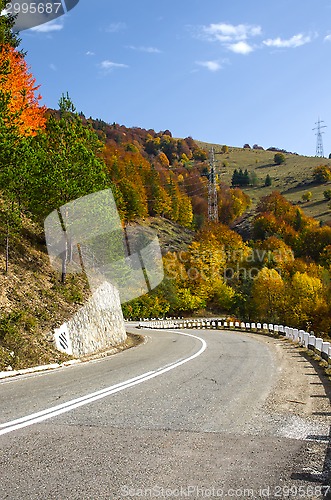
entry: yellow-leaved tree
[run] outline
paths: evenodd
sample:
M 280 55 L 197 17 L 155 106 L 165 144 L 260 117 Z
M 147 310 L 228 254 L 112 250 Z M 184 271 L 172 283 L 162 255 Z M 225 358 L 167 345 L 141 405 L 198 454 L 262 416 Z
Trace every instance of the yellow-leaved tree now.
M 281 318 L 284 305 L 284 293 L 285 285 L 283 280 L 279 273 L 274 269 L 263 267 L 259 272 L 254 282 L 252 290 L 253 302 L 258 319 L 270 322 L 278 322 L 280 317 Z
M 328 331 L 330 327 L 330 320 L 328 310 L 329 309 L 326 298 L 326 291 L 320 278 L 312 276 L 305 272 L 296 272 L 293 277 L 287 288 L 287 304 L 286 317 L 288 324 L 305 329 L 313 328 L 316 332 L 319 335 Z

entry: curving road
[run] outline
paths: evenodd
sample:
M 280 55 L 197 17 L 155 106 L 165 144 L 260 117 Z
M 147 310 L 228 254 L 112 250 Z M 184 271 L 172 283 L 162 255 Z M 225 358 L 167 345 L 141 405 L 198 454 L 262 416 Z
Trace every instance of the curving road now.
M 147 338 L 144 344 L 111 357 L 50 372 L 0 382 L 0 499 L 68 499 L 175 498 L 285 498 L 288 487 L 300 498 L 325 498 L 325 443 L 312 443 L 320 449 L 319 461 L 315 458 L 316 473 L 314 477 L 305 473 L 312 435 L 326 436 L 327 424 L 320 425 L 291 415 L 287 417 L 267 409 L 266 402 L 277 386 L 280 374 L 275 355 L 269 345 L 244 334 L 197 330 L 188 332 L 162 331 L 143 331 Z

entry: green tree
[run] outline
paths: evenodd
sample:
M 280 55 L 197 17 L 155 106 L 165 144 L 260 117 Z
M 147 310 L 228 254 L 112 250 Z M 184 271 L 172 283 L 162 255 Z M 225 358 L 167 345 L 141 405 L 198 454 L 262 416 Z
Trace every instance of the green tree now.
M 0 209 L 0 218 L 5 231 L 6 261 L 6 272 L 8 272 L 9 260 L 9 249 L 11 237 L 18 232 L 21 226 L 21 215 L 29 199 L 30 173 L 30 165 L 33 161 L 34 154 L 31 145 L 31 138 L 24 137 L 20 134 L 17 122 L 8 120 L 8 105 L 10 96 L 0 91 L 0 188 L 2 195 L 2 201 Z
M 274 155 L 274 163 L 277 165 L 283 164 L 286 160 L 286 158 L 284 154 L 279 152 Z
M 63 95 L 59 101 L 60 119 L 53 114 L 49 116 L 45 131 L 38 134 L 34 142 L 34 147 L 39 161 L 35 166 L 34 176 L 36 181 L 34 196 L 32 200 L 34 212 L 44 216 L 53 210 L 77 198 L 100 190 L 106 187 L 106 180 L 104 163 L 97 157 L 103 147 L 97 136 L 88 125 L 84 125 L 81 118 L 78 114 L 69 95 Z
M 268 187 L 272 185 L 272 180 L 269 174 L 267 174 L 265 181 L 265 187 Z
M 229 152 L 229 149 L 227 145 L 223 145 L 221 149 L 221 151 L 224 155 L 225 154 Z
M 243 176 L 243 186 L 248 186 L 250 183 L 250 179 L 249 174 L 247 169 L 245 169 Z
M 242 169 L 240 168 L 238 173 L 237 180 L 239 186 L 242 186 L 244 183 L 244 174 Z
M 13 31 L 14 23 L 17 16 L 7 13 L 9 14 L 4 14 L 0 15 L 0 47 L 3 45 L 8 44 L 16 49 L 19 45 L 21 40 L 18 37 Z M 0 13 L 4 11 L 7 4 L 9 3 L 8 0 L 0 0 Z
M 255 171 L 254 171 L 249 174 L 249 184 L 253 186 L 258 186 L 259 184 L 259 180 L 257 175 Z
M 34 147 L 36 158 L 33 168 L 34 181 L 31 186 L 31 194 L 30 207 L 33 212 L 43 218 L 54 210 L 59 209 L 63 205 L 82 196 L 104 189 L 106 185 L 105 165 L 98 157 L 102 147 L 97 136 L 90 127 L 83 124 L 81 118 L 76 111 L 71 99 L 68 94 L 62 96 L 59 102 L 60 112 L 60 119 L 52 113 L 48 119 L 45 131 L 39 133 L 34 140 Z M 63 254 L 62 282 L 65 283 L 67 261 L 70 254 L 67 241 L 65 256 Z
M 133 220 L 140 217 L 146 217 L 148 214 L 148 212 L 146 200 L 145 193 L 141 192 L 137 190 L 135 184 L 128 179 L 123 178 L 119 184 L 119 188 L 122 194 L 125 201 L 126 210 L 125 211 L 126 220 Z
M 232 176 L 232 183 L 231 181 L 232 186 L 238 186 L 238 171 L 239 170 L 235 169 Z

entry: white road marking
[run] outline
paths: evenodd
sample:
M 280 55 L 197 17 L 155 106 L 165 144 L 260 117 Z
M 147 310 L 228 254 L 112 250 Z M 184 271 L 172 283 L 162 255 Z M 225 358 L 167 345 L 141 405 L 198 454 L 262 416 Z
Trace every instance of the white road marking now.
M 207 349 L 207 344 L 204 339 L 191 334 L 171 330 L 167 330 L 174 333 L 198 339 L 203 345 L 198 352 L 191 356 L 180 360 L 154 371 L 147 372 L 139 376 L 98 391 L 50 408 L 26 416 L 6 423 L 0 424 L 0 436 L 47 420 L 80 407 L 104 398 L 111 395 L 152 379 L 176 368 L 200 356 Z

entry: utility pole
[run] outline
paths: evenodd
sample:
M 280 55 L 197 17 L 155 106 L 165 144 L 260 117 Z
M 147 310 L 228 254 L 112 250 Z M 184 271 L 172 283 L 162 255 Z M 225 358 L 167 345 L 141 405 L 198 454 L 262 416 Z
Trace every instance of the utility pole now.
M 210 155 L 209 157 L 210 163 L 210 167 L 208 187 L 208 221 L 218 222 L 218 199 L 216 185 L 215 162 L 215 157 L 214 148 L 212 147 L 210 151 Z
M 320 125 L 325 122 L 319 118 L 318 117 L 318 121 L 314 124 L 318 126 L 313 129 L 317 131 L 315 135 L 317 136 L 316 152 L 315 156 L 318 157 L 324 157 L 323 143 L 322 134 L 323 134 L 322 129 L 328 127 L 325 125 Z

